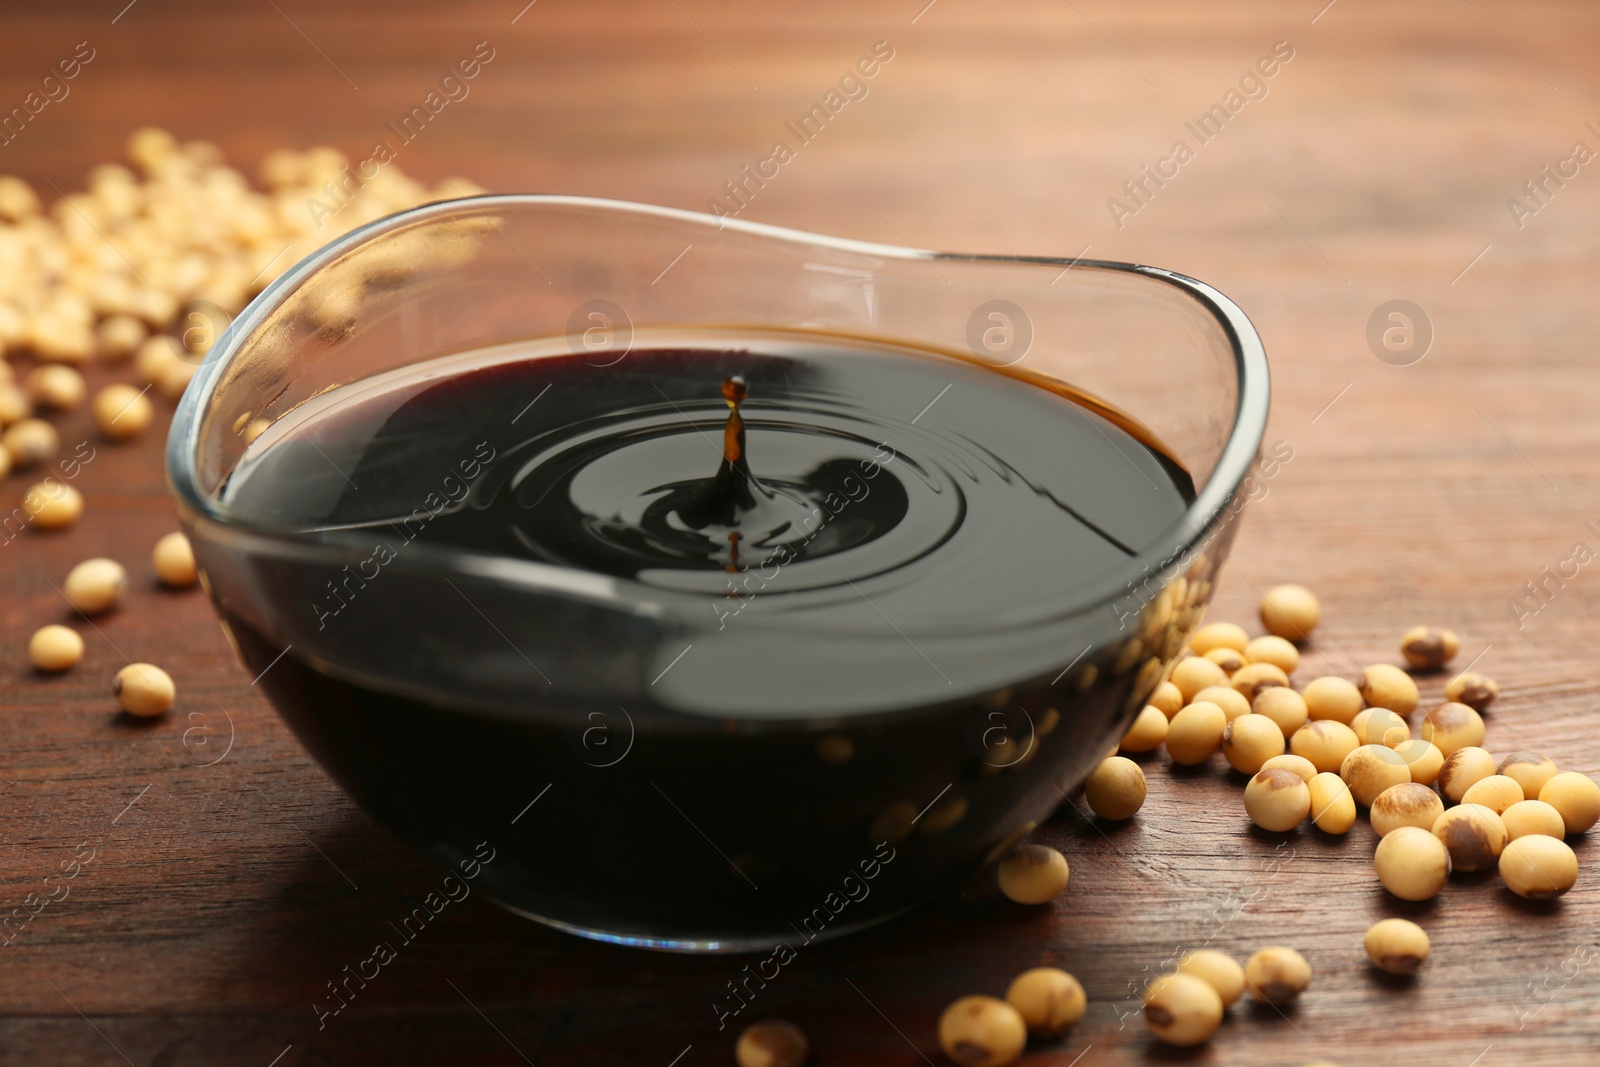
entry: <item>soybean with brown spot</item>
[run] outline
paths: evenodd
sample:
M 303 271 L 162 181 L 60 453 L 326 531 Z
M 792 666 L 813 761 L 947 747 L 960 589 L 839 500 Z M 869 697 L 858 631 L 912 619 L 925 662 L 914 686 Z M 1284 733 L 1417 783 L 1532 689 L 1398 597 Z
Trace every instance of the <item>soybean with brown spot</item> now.
M 1492 809 L 1476 804 L 1460 804 L 1440 815 L 1433 828 L 1434 835 L 1444 843 L 1450 854 L 1453 870 L 1463 872 L 1484 870 L 1494 866 L 1505 848 L 1507 835 L 1502 820 Z
M 1412 667 L 1421 670 L 1437 670 L 1453 659 L 1459 650 L 1460 644 L 1458 635 L 1452 630 L 1427 626 L 1417 626 L 1406 632 L 1401 641 L 1401 654 Z

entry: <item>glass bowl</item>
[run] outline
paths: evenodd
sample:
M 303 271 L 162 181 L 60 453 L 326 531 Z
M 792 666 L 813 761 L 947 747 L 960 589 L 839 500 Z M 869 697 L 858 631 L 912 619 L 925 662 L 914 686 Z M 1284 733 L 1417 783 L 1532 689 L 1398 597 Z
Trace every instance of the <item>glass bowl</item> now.
M 316 760 L 373 817 L 511 910 L 578 935 L 679 951 L 789 949 L 881 921 L 946 888 L 1005 851 L 1068 797 L 1114 744 L 1198 625 L 1249 490 L 1268 410 L 1268 370 L 1260 341 L 1240 309 L 1208 285 L 1164 270 L 1112 262 L 936 253 L 846 240 L 650 206 L 574 197 L 494 196 L 426 205 L 370 224 L 321 249 L 275 281 L 225 331 L 182 400 L 168 442 L 169 477 L 207 589 L 247 669 Z M 912 618 L 888 625 L 859 601 L 823 613 L 756 613 L 727 627 L 701 596 L 529 560 L 476 553 L 405 536 L 383 554 L 368 531 L 316 526 L 240 501 L 241 465 L 295 437 L 302 414 L 371 383 L 470 351 L 515 344 L 580 355 L 626 379 L 630 347 L 656 336 L 769 336 L 811 335 L 912 347 L 1072 386 L 1099 412 L 1146 433 L 1193 476 L 1194 503 L 1125 561 L 1063 595 L 1028 597 L 961 631 Z M 482 454 L 472 449 L 508 428 L 478 426 L 464 412 L 459 440 L 428 442 L 347 471 L 312 458 L 294 497 L 301 512 L 364 484 L 408 487 L 424 516 L 448 506 Z M 759 687 L 719 685 L 718 663 L 761 664 Z M 969 666 L 958 678 L 926 669 L 948 652 Z

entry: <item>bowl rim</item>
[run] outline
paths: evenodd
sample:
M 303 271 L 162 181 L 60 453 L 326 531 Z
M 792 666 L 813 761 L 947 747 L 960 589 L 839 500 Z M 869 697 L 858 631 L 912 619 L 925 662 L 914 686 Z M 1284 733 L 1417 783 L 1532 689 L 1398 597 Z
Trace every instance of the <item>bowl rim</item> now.
M 305 256 L 268 285 L 230 323 L 208 353 L 174 413 L 167 442 L 166 462 L 169 485 L 181 508 L 224 527 L 267 537 L 281 537 L 284 532 L 257 526 L 225 512 L 199 487 L 197 462 L 203 416 L 225 369 L 260 325 L 308 278 L 355 248 L 388 231 L 465 210 L 481 213 L 486 208 L 574 208 L 734 231 L 771 240 L 899 261 L 1024 264 L 1066 270 L 1080 267 L 1137 275 L 1178 289 L 1211 314 L 1232 347 L 1237 388 L 1233 424 L 1209 476 L 1185 512 L 1129 562 L 1136 565 L 1160 554 L 1160 566 L 1145 573 L 1162 576 L 1178 561 L 1192 558 L 1223 524 L 1224 514 L 1260 452 L 1270 406 L 1270 373 L 1262 340 L 1241 307 L 1213 286 L 1179 272 L 1136 263 L 1092 258 L 947 252 L 829 236 L 770 224 L 623 200 L 558 194 L 492 194 L 433 202 L 397 212 L 355 228 Z M 1051 619 L 1073 615 L 1134 596 L 1134 582 L 1121 570 L 1083 588 L 1083 596 L 1051 613 Z M 574 569 L 526 560 L 528 574 L 541 574 L 547 583 L 573 588 Z M 636 584 L 609 578 L 606 583 L 580 583 L 596 596 L 604 584 L 613 589 Z M 657 600 L 672 598 L 669 592 L 642 585 Z

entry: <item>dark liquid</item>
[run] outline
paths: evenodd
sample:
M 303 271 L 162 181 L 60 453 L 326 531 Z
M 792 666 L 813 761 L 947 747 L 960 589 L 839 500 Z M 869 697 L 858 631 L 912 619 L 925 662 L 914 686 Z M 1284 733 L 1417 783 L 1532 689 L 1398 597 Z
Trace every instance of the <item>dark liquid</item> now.
M 1111 616 L 1066 628 L 1062 609 L 1132 561 L 1183 514 L 1194 493 L 1188 474 L 1142 432 L 1064 387 L 1043 387 L 956 359 L 823 338 L 768 338 L 756 349 L 684 344 L 636 347 L 619 365 L 596 366 L 580 355 L 483 354 L 434 365 L 429 374 L 345 388 L 304 406 L 251 445 L 222 497 L 246 521 L 281 530 L 283 549 L 250 558 L 256 587 L 280 606 L 275 619 L 222 605 L 246 657 L 258 671 L 293 646 L 262 680 L 304 743 L 371 812 L 447 862 L 489 839 L 500 851 L 483 878 L 502 902 L 580 929 L 650 942 L 751 943 L 838 932 L 899 910 L 965 870 L 1009 832 L 1054 806 L 1051 781 L 1072 779 L 1099 756 L 1134 683 L 1125 668 L 1114 678 L 1105 646 L 1066 672 Z M 865 897 L 838 910 L 823 902 L 874 859 L 883 865 Z M 537 588 L 553 573 L 581 575 L 558 597 Z M 470 561 L 449 573 L 436 566 L 454 551 Z

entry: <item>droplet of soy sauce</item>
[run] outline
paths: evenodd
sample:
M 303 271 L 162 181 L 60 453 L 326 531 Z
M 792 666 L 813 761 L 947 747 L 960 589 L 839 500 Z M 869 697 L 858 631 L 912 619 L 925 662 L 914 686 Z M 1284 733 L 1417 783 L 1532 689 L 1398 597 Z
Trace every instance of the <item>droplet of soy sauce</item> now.
M 774 494 L 759 482 L 751 470 L 746 450 L 746 430 L 740 406 L 748 395 L 748 386 L 742 374 L 725 378 L 721 388 L 722 395 L 730 410 L 724 428 L 721 462 L 716 473 L 699 496 L 680 508 L 679 514 L 690 529 L 738 526 L 741 519 L 765 501 L 772 499 Z M 737 539 L 731 530 L 728 536 L 732 554 L 737 555 Z

